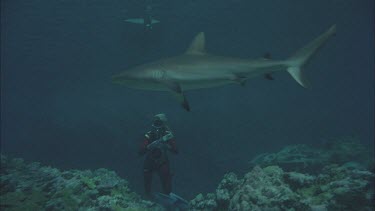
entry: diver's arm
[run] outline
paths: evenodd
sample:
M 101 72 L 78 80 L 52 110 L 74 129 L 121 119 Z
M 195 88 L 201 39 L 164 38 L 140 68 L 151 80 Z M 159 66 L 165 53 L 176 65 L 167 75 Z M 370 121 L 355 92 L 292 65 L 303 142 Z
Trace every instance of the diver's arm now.
M 143 155 L 147 152 L 148 148 L 147 150 L 147 144 L 148 146 L 149 142 L 147 139 L 143 141 L 139 149 L 138 153 L 139 155 Z
M 167 143 L 168 145 L 168 149 L 172 152 L 176 154 L 178 153 L 178 151 L 175 139 L 173 138 L 171 139 L 169 139 Z
M 150 138 L 149 134 L 145 134 L 145 137 L 141 144 L 139 148 L 138 154 L 140 155 L 144 155 L 148 150 L 147 146 L 151 143 L 150 142 L 149 138 Z
M 168 150 L 176 154 L 178 153 L 178 152 L 176 144 L 175 138 L 173 134 L 170 130 L 167 130 L 165 135 L 162 138 L 162 139 L 167 146 Z

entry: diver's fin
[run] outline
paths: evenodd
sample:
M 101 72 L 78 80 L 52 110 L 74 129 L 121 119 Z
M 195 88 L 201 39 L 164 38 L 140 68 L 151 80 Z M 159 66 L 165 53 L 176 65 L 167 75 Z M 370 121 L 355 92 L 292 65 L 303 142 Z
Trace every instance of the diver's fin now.
M 173 94 L 181 105 L 185 110 L 190 111 L 190 107 L 188 102 L 183 91 L 181 87 L 178 83 L 172 82 L 164 82 L 164 83 Z
M 181 197 L 173 193 L 170 193 L 169 195 L 161 193 L 155 193 L 153 194 L 156 201 L 158 203 L 170 209 L 176 210 L 174 209 L 183 210 L 188 210 L 189 208 L 189 202 Z
M 181 197 L 171 192 L 169 195 L 171 197 L 175 199 L 175 203 L 183 204 L 187 206 L 189 205 L 189 202 Z

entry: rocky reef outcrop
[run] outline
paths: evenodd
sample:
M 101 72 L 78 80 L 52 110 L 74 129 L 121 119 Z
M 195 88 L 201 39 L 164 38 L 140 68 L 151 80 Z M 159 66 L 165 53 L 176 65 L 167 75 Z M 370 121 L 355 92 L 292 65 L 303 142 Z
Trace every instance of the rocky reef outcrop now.
M 192 210 L 252 210 L 256 211 L 265 210 L 275 211 L 282 210 L 309 210 L 314 211 L 337 210 L 359 210 L 366 211 L 374 210 L 374 177 L 372 157 L 368 150 L 358 142 L 351 139 L 345 139 L 332 143 L 329 147 L 315 148 L 304 145 L 287 146 L 279 152 L 272 154 L 264 154 L 255 158 L 252 163 L 256 166 L 241 179 L 233 173 L 226 174 L 214 193 L 198 194 L 190 203 Z
M 372 149 L 367 148 L 362 144 L 358 138 L 350 136 L 325 140 L 324 142 L 314 147 L 303 144 L 286 146 L 278 152 L 274 153 L 264 153 L 257 156 L 249 162 L 252 166 L 258 165 L 262 167 L 273 165 L 277 165 L 286 171 L 294 171 L 314 173 L 319 171 L 324 167 L 333 163 L 338 164 L 343 164 L 347 162 L 356 162 L 360 164 L 365 168 L 370 169 L 374 167 L 374 159 Z
M 259 155 L 252 160 L 250 171 L 243 176 L 239 176 L 233 173 L 226 173 L 214 193 L 198 194 L 190 203 L 190 210 L 222 211 L 226 210 L 241 211 L 249 210 L 256 211 L 279 211 L 286 210 L 290 211 L 305 210 L 317 211 L 346 210 L 367 211 L 374 210 L 374 181 L 375 177 L 374 170 L 373 153 L 354 138 L 341 138 L 325 144 L 319 147 L 313 147 L 306 145 L 297 145 L 287 146 L 278 152 Z M 0 210 L 87 210 L 91 211 L 122 210 L 166 210 L 159 205 L 150 201 L 142 200 L 140 196 L 130 190 L 127 181 L 117 176 L 115 172 L 106 169 L 88 170 L 74 170 L 62 171 L 55 168 L 43 166 L 36 162 L 27 163 L 20 159 L 11 159 L 5 156 L 1 156 L 0 181 Z
M 61 171 L 55 168 L 42 166 L 38 163 L 26 163 L 21 159 L 11 159 L 1 155 L 0 188 L 0 210 L 87 210 L 94 211 L 98 210 L 102 211 L 109 210 L 163 210 L 163 208 L 154 203 L 140 199 L 140 196 L 130 190 L 127 181 L 117 176 L 115 172 L 104 169 L 100 169 L 93 171 L 88 170 L 84 171 L 75 170 Z

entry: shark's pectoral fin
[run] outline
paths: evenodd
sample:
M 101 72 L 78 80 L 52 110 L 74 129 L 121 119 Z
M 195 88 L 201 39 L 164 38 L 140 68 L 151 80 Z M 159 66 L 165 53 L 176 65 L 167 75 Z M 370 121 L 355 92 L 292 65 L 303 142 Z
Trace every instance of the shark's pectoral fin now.
M 183 91 L 181 87 L 178 83 L 172 82 L 164 82 L 164 83 L 176 98 L 181 105 L 185 110 L 190 111 L 190 107 L 188 102 Z
M 190 111 L 190 106 L 183 92 L 181 95 L 180 93 L 177 97 L 181 105 L 186 111 Z

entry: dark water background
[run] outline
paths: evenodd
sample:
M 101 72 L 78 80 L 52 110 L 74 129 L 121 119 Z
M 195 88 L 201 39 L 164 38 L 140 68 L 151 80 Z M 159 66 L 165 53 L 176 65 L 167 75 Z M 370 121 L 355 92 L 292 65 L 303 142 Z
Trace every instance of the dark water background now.
M 162 22 L 147 34 L 141 26 L 129 24 L 122 20 L 142 15 L 144 10 L 143 0 L 1 0 L 1 152 L 16 157 L 22 157 L 29 161 L 37 161 L 63 169 L 94 169 L 102 167 L 114 170 L 129 181 L 133 190 L 142 193 L 142 159 L 136 155 L 138 143 L 150 128 L 150 122 L 153 114 L 165 112 L 177 139 L 180 155 L 171 156 L 173 170 L 175 174 L 174 191 L 188 198 L 200 192 L 212 192 L 225 172 L 232 171 L 242 174 L 250 169 L 249 162 L 258 153 L 277 151 L 286 145 L 299 143 L 316 144 L 328 138 L 352 135 L 358 136 L 369 147 L 373 148 L 374 134 L 374 13 L 374 2 L 370 0 L 327 0 L 307 1 L 285 0 L 281 1 L 211 0 L 155 0 L 154 14 Z M 332 25 L 337 24 L 337 36 L 331 39 L 305 69 L 313 87 L 308 90 L 301 87 L 285 72 L 275 74 L 276 81 L 267 81 L 260 77 L 249 80 L 245 87 L 229 86 L 188 92 L 187 96 L 192 107 L 191 113 L 185 112 L 169 94 L 128 89 L 111 83 L 110 76 L 129 67 L 164 57 L 180 54 L 185 50 L 196 33 L 206 31 L 207 49 L 209 53 L 246 58 L 257 58 L 270 51 L 273 58 L 286 58 Z

